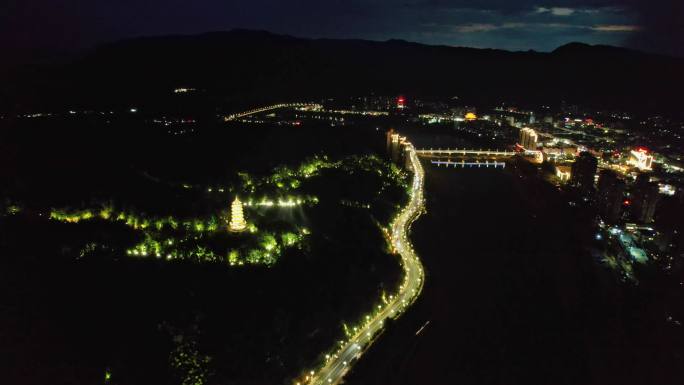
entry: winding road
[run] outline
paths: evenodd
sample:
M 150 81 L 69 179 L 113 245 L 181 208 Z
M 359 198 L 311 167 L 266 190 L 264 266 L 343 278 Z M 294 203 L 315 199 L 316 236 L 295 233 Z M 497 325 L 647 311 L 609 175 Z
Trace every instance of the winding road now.
M 378 312 L 372 316 L 368 316 L 363 328 L 346 341 L 340 341 L 340 347 L 335 353 L 327 357 L 326 365 L 317 372 L 310 372 L 308 384 L 339 384 L 353 363 L 374 341 L 374 337 L 383 329 L 384 321 L 390 318 L 396 318 L 415 300 L 422 290 L 424 274 L 423 267 L 410 242 L 407 234 L 412 223 L 424 210 L 424 172 L 416 151 L 412 144 L 407 144 L 407 151 L 414 173 L 410 194 L 410 201 L 392 223 L 389 234 L 391 243 L 396 252 L 401 256 L 403 269 L 405 273 L 403 282 L 398 293 L 390 297 L 385 306 L 380 308 Z

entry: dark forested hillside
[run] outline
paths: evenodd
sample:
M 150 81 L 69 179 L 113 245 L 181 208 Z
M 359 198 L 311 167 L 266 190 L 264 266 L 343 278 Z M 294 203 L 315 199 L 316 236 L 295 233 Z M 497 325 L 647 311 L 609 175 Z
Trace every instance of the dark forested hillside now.
M 477 103 L 497 103 L 503 100 L 524 103 L 553 103 L 563 100 L 608 107 L 664 111 L 676 110 L 678 95 L 684 84 L 684 59 L 642 53 L 620 48 L 572 43 L 550 53 L 516 52 L 425 45 L 400 41 L 377 42 L 356 40 L 303 39 L 260 32 L 238 30 L 197 35 L 140 38 L 102 45 L 70 64 L 58 67 L 26 68 L 11 77 L 1 93 L 0 109 L 91 107 L 102 105 L 129 105 L 167 95 L 174 87 L 192 87 L 204 90 L 216 107 L 237 99 L 246 103 L 313 98 L 340 95 L 388 94 L 403 93 L 413 95 L 460 96 Z

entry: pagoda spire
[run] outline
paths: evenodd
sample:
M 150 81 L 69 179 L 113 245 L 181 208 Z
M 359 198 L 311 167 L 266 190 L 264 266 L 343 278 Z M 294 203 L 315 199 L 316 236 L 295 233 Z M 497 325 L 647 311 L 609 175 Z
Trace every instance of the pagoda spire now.
M 243 231 L 247 228 L 247 224 L 244 218 L 243 207 L 242 203 L 236 195 L 235 199 L 231 205 L 231 218 L 229 224 L 229 230 L 233 232 L 239 232 Z

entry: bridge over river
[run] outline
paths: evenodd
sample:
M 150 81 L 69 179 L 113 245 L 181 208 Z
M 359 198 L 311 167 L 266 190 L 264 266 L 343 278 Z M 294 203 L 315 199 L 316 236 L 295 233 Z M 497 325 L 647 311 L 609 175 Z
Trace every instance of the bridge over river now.
M 430 159 L 430 163 L 439 167 L 468 168 L 505 168 L 505 160 L 509 159 L 518 154 L 513 151 L 470 149 L 422 149 L 416 150 L 417 155 L 424 158 Z
M 508 158 L 517 154 L 515 151 L 488 150 L 460 149 L 417 149 L 416 151 L 417 155 L 424 157 L 491 157 Z

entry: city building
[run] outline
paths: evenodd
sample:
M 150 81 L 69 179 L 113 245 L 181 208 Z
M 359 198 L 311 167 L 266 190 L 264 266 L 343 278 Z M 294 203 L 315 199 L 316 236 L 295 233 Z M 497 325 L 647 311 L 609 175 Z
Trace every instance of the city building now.
M 570 166 L 558 165 L 560 166 L 556 166 L 556 175 L 560 180 L 561 182 L 565 182 L 570 180 L 571 174 L 571 168 Z
M 672 242 L 671 257 L 673 260 L 674 269 L 678 275 L 684 277 L 684 204 L 680 203 L 677 208 L 680 220 L 675 224 L 673 234 Z
M 520 134 L 520 145 L 527 150 L 536 150 L 537 147 L 538 137 L 537 133 L 533 129 L 525 127 L 526 128 L 521 129 Z
M 387 96 L 366 96 L 360 99 L 361 107 L 364 111 L 388 111 L 397 106 L 397 102 L 396 98 Z
M 577 147 L 573 146 L 566 147 L 542 147 L 542 151 L 547 159 L 552 160 L 565 157 L 574 157 L 577 153 Z
M 388 155 L 391 154 L 392 138 L 395 133 L 394 129 L 390 128 L 386 133 L 386 152 Z
M 394 133 L 391 135 L 390 152 L 390 158 L 395 164 L 399 164 L 402 153 L 401 150 L 401 139 L 402 139 L 399 135 L 399 134 Z
M 596 203 L 599 212 L 605 221 L 609 223 L 614 224 L 618 222 L 622 215 L 622 211 L 624 200 L 624 196 L 626 185 L 625 181 L 619 177 L 614 171 L 605 169 L 600 171 L 597 192 Z
M 398 109 L 402 109 L 406 108 L 406 100 L 403 96 L 399 96 L 397 99 L 396 104 L 396 108 Z
M 407 159 L 407 147 L 409 143 L 406 139 L 406 137 L 401 136 L 392 129 L 390 129 L 386 134 L 387 136 L 388 144 L 388 154 L 392 162 L 399 166 L 407 167 L 410 163 Z
M 651 170 L 652 168 L 653 156 L 649 154 L 647 150 L 643 148 L 639 148 L 639 149 L 631 151 L 628 163 L 629 164 L 641 170 Z
M 552 160 L 554 160 L 563 156 L 563 152 L 561 148 L 551 147 L 544 147 L 543 146 L 542 151 L 547 159 Z
M 405 142 L 403 146 L 402 147 L 403 149 L 404 167 L 405 170 L 413 170 L 413 167 L 410 155 L 410 149 L 409 142 Z
M 243 231 L 247 228 L 247 224 L 244 218 L 243 207 L 242 203 L 236 195 L 235 199 L 231 205 L 231 219 L 229 223 L 229 230 L 233 232 L 239 232 Z
M 653 222 L 655 213 L 660 197 L 659 187 L 657 183 L 651 182 L 646 174 L 640 174 L 637 179 L 633 187 L 631 203 L 632 209 L 632 214 L 635 220 L 644 223 L 648 223 Z
M 585 151 L 580 153 L 575 162 L 573 163 L 571 173 L 571 184 L 584 193 L 587 193 L 592 191 L 594 187 L 594 181 L 597 169 L 598 161 L 591 153 Z
M 544 160 L 544 155 L 541 151 L 537 150 L 525 150 L 523 154 L 523 158 L 535 164 L 542 164 Z

